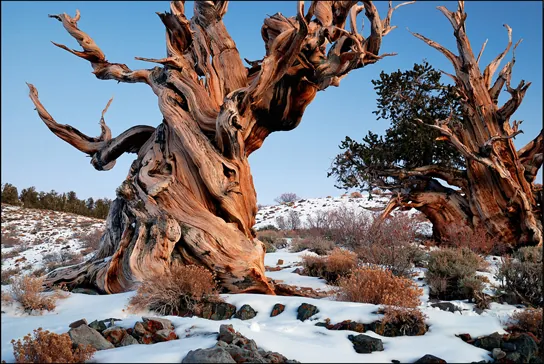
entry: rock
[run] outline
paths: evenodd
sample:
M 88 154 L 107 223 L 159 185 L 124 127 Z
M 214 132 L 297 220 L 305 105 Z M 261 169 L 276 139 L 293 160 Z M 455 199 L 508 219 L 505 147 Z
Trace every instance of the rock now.
M 467 342 L 471 340 L 472 340 L 471 335 L 467 333 L 463 334 L 456 335 L 460 338 L 465 342 Z
M 76 345 L 90 345 L 97 350 L 101 350 L 113 348 L 115 346 L 108 341 L 96 330 L 86 325 L 82 325 L 75 328 L 69 330 L 68 333 L 72 341 Z
M 481 315 L 484 311 L 485 310 L 478 307 L 474 307 L 473 310 L 475 312 L 479 315 Z
M 446 364 L 446 361 L 433 355 L 427 354 L 425 355 L 413 363 L 416 364 Z
M 363 334 L 360 334 L 356 336 L 352 335 L 348 335 L 348 339 L 353 342 L 355 351 L 358 353 L 370 353 L 376 351 L 384 351 L 382 340 Z
M 144 344 L 147 345 L 152 344 L 154 343 L 152 335 L 153 334 L 147 333 L 142 336 L 141 336 L 137 339 L 140 344 Z
M 299 268 L 301 267 L 297 268 L 291 273 L 300 274 L 298 275 L 303 275 L 304 270 L 302 269 L 304 268 Z
M 228 344 L 231 344 L 236 337 L 236 332 L 233 327 L 232 325 L 221 325 L 219 331 L 219 333 L 218 340 L 222 341 Z
M 390 361 L 394 364 L 399 364 L 402 363 L 398 360 L 393 359 Z
M 121 321 L 121 319 L 111 318 L 107 318 L 109 319 L 100 320 L 108 327 L 115 326 L 115 322 L 117 321 Z
M 145 329 L 145 328 L 142 323 L 143 322 L 136 322 L 134 326 L 132 331 L 132 335 L 136 338 L 142 337 L 143 336 L 150 333 Z
M 457 311 L 461 312 L 461 309 L 457 306 L 450 302 L 437 302 L 439 303 L 435 303 L 431 304 L 431 307 L 438 308 L 441 310 L 450 312 L 454 313 L 453 312 Z
M 247 320 L 251 319 L 255 317 L 257 313 L 250 305 L 244 304 L 236 313 L 233 317 L 243 320 Z
M 143 327 L 148 331 L 152 333 L 165 329 L 172 330 L 174 329 L 174 327 L 170 320 L 165 319 L 156 317 L 142 317 L 143 323 Z
M 315 306 L 310 304 L 304 303 L 299 306 L 299 307 L 297 311 L 297 319 L 303 321 L 304 321 L 319 312 L 318 308 Z
M 178 339 L 178 338 L 174 331 L 169 329 L 161 329 L 152 335 L 153 340 L 155 343 L 169 341 Z
M 87 325 L 87 320 L 84 318 L 73 322 L 68 326 L 71 328 L 76 328 L 82 325 Z
M 96 321 L 91 322 L 88 326 L 98 331 L 99 332 L 105 331 L 107 327 L 106 325 L 103 321 L 99 321 L 95 320 Z
M 73 293 L 77 293 L 91 295 L 99 295 L 99 293 L 92 289 L 86 288 L 76 288 L 71 291 Z
M 255 351 L 242 348 L 236 345 L 230 344 L 224 348 L 230 355 L 233 360 L 237 363 L 247 363 L 245 362 L 254 363 L 266 363 L 266 361 L 256 349 Z
M 137 339 L 130 335 L 125 335 L 125 336 L 121 341 L 119 344 L 120 347 L 133 345 L 136 344 L 140 344 L 137 340 Z
M 506 355 L 506 353 L 499 348 L 494 348 L 492 351 L 492 357 L 497 360 L 504 358 Z
M 521 362 L 527 363 L 533 358 L 537 358 L 538 347 L 537 344 L 532 337 L 525 333 L 523 333 L 515 339 L 510 341 L 514 343 L 517 349 L 516 352 L 520 354 L 520 358 Z
M 224 320 L 229 319 L 233 317 L 236 311 L 236 306 L 225 302 L 216 303 L 208 302 L 204 304 L 202 312 L 202 317 L 207 319 L 214 320 Z
M 108 328 L 102 332 L 102 335 L 110 342 L 115 346 L 119 346 L 124 337 L 128 335 L 125 329 L 117 326 L 113 326 L 109 328 Z
M 499 348 L 501 347 L 502 337 L 498 332 L 496 332 L 492 334 L 491 335 L 480 338 L 479 345 L 482 348 L 486 350 L 491 351 L 495 348 Z
M 182 363 L 237 363 L 231 356 L 225 349 L 226 348 L 216 346 L 212 348 L 207 349 L 203 349 L 191 350 L 182 361 Z
M 507 354 L 505 358 L 506 361 L 511 362 L 520 363 L 521 354 L 518 352 L 511 352 Z
M 284 260 L 280 259 L 278 259 L 277 264 L 278 265 L 283 265 L 284 264 Z
M 515 349 L 517 349 L 515 344 L 510 342 L 503 341 L 501 345 L 501 349 L 505 351 L 512 352 L 517 350 Z
M 278 303 L 273 306 L 272 311 L 270 315 L 270 317 L 274 317 L 282 313 L 285 309 L 285 305 Z

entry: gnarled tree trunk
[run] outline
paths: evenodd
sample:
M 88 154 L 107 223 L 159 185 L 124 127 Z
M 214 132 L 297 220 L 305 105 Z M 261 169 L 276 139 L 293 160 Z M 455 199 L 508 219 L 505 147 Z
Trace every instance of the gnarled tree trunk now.
M 298 125 L 305 109 L 319 91 L 338 83 L 349 71 L 374 63 L 386 55 L 378 55 L 382 39 L 391 29 L 390 20 L 394 9 L 391 5 L 386 18 L 380 20 L 376 8 L 369 0 L 358 6 L 356 1 L 313 2 L 305 15 L 303 1 L 297 2 L 297 17 L 287 18 L 278 13 L 266 19 L 261 31 L 267 54 L 261 61 L 248 62 L 250 67 L 246 69 L 222 20 L 227 10 L 227 2 L 199 1 L 194 3 L 194 15 L 189 21 L 184 14 L 184 1 L 171 2 L 171 11 L 158 14 L 166 27 L 167 57 L 162 59 L 136 58 L 163 65 L 152 69 L 132 71 L 126 65 L 107 62 L 105 55 L 90 37 L 78 28 L 79 11 L 74 18 L 64 14 L 54 16 L 79 43 L 83 51 L 72 50 L 63 45 L 56 45 L 90 62 L 98 79 L 147 83 L 157 96 L 163 119 L 158 127 L 136 126 L 113 138 L 103 119 L 105 108 L 101 118 L 102 134 L 97 138 L 88 137 L 72 127 L 56 123 L 39 101 L 37 90 L 30 84 L 30 96 L 41 118 L 54 134 L 92 157 L 91 163 L 98 171 L 111 169 L 120 155 L 126 152 L 138 153 L 126 179 L 120 187 L 106 222 L 107 228 L 96 256 L 86 263 L 52 272 L 45 281 L 50 285 L 64 283 L 69 287 L 90 286 L 106 293 L 115 293 L 133 289 L 137 283 L 151 276 L 163 273 L 174 260 L 204 266 L 217 273 L 225 291 L 274 293 L 274 288 L 264 275 L 264 247 L 252 229 L 257 211 L 256 196 L 247 157 L 260 146 L 271 132 L 291 130 Z M 356 17 L 363 9 L 371 24 L 370 35 L 366 38 L 357 32 Z M 349 15 L 352 31 L 344 30 Z M 327 44 L 333 44 L 327 54 Z
M 515 246 L 519 244 L 543 244 L 542 230 L 541 187 L 534 184 L 537 173 L 543 162 L 543 131 L 523 149 L 516 151 L 512 139 L 521 132 L 518 121 L 509 122 L 511 117 L 520 105 L 530 84 L 523 81 L 515 88 L 511 88 L 510 79 L 515 57 L 503 67 L 493 85 L 492 78 L 500 63 L 512 46 L 511 29 L 506 24 L 509 40 L 506 49 L 499 55 L 481 72 L 479 62 L 484 45 L 476 58 L 465 31 L 465 20 L 464 3 L 460 0 L 458 11 L 452 12 L 441 6 L 437 7 L 452 24 L 459 54 L 455 54 L 439 44 L 419 34 L 414 35 L 445 55 L 454 66 L 455 74 L 446 74 L 453 79 L 461 100 L 463 119 L 462 125 L 455 125 L 450 119 L 437 121 L 435 125 L 424 124 L 436 129 L 442 134 L 442 139 L 450 143 L 462 154 L 466 161 L 466 170 L 448 170 L 433 166 L 421 167 L 415 170 L 404 170 L 390 171 L 390 175 L 403 179 L 412 178 L 419 180 L 404 193 L 391 200 L 385 215 L 398 206 L 419 208 L 433 223 L 435 236 L 439 238 L 446 235 L 449 226 L 454 223 L 461 223 L 473 227 L 483 224 L 494 238 L 503 243 Z M 502 106 L 498 105 L 499 92 L 505 87 L 511 98 Z M 436 186 L 435 177 L 443 179 L 450 185 L 457 186 L 459 190 Z

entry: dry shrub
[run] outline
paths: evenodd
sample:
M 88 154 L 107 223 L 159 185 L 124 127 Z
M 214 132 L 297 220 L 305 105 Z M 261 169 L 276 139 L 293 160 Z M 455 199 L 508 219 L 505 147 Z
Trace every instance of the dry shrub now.
M 414 336 L 423 335 L 427 330 L 427 326 L 425 323 L 425 319 L 427 316 L 423 314 L 423 312 L 416 308 L 408 308 L 400 307 L 387 306 L 379 308 L 378 313 L 385 314 L 380 325 L 376 325 L 375 332 L 383 336 L 404 336 L 402 335 Z
M 389 305 L 412 308 L 417 307 L 420 303 L 420 295 L 424 292 L 413 281 L 404 277 L 395 276 L 390 270 L 385 270 L 378 267 L 368 266 L 353 270 L 349 277 L 340 278 L 338 282 L 340 289 L 338 296 L 340 300 L 365 303 Z
M 101 238 L 104 233 L 104 229 L 95 229 L 90 232 L 85 234 L 77 234 L 77 238 L 82 242 L 82 247 L 89 251 L 94 251 L 99 249 L 100 245 Z
M 512 257 L 508 256 L 503 258 L 496 278 L 501 280 L 503 289 L 514 293 L 519 297 L 533 305 L 540 306 L 544 304 L 542 288 L 543 282 L 543 274 L 542 247 L 524 247 L 514 252 Z
M 6 285 L 11 284 L 12 281 L 15 276 L 19 273 L 20 273 L 20 269 L 16 268 L 2 268 L 1 271 L 0 280 L 1 285 Z
M 174 262 L 166 273 L 144 280 L 137 290 L 136 295 L 130 300 L 130 305 L 133 310 L 138 310 L 149 309 L 157 312 L 162 315 L 178 315 L 182 316 L 191 315 L 197 315 L 201 314 L 203 304 L 206 302 L 217 302 L 222 301 L 217 292 L 217 285 L 213 274 L 205 268 L 193 265 L 183 265 L 178 262 Z
M 24 336 L 23 340 L 11 340 L 16 363 L 84 363 L 92 357 L 96 349 L 89 345 L 85 346 L 79 345 L 76 349 L 67 333 L 59 335 L 39 328 L 34 331 L 33 338 L 30 333 Z
M 7 252 L 2 252 L 2 259 L 8 259 L 19 256 L 20 254 L 20 252 L 16 249 L 15 248 Z
M 351 198 L 361 198 L 363 197 L 361 193 L 356 191 L 354 193 L 353 191 L 350 195 Z
M 57 299 L 66 297 L 60 292 L 56 292 L 50 295 L 44 295 L 43 278 L 38 278 L 27 275 L 25 276 L 14 278 L 11 288 L 11 293 L 16 302 L 20 303 L 25 312 L 30 313 L 33 311 L 37 311 L 41 313 L 41 311 L 46 310 L 51 311 L 55 309 Z
M 322 278 L 335 285 L 339 278 L 347 275 L 358 266 L 358 261 L 357 255 L 347 250 L 339 248 L 335 248 L 326 256 L 318 256 L 304 255 L 302 258 L 302 262 L 305 274 L 312 276 Z
M 302 238 L 296 238 L 292 240 L 290 251 L 295 252 L 299 252 L 304 250 L 308 250 L 313 252 L 319 255 L 324 255 L 333 250 L 335 246 L 333 242 L 321 236 L 317 236 L 313 237 Z
M 417 228 L 415 219 L 401 214 L 399 214 L 382 221 L 378 218 L 374 219 L 369 225 L 365 226 L 366 230 L 363 238 L 356 247 L 355 250 L 358 254 L 360 259 L 366 263 L 384 266 L 389 269 L 396 275 L 409 276 L 415 261 L 421 260 L 422 251 L 412 243 L 415 241 Z
M 276 230 L 261 230 L 257 232 L 257 238 L 265 244 L 267 254 L 268 253 L 273 252 L 279 249 L 287 247 L 287 242 L 283 233 Z
M 2 304 L 9 305 L 13 303 L 14 301 L 13 297 L 9 292 L 3 291 L 1 293 L 1 300 Z
M 445 300 L 473 298 L 474 292 L 481 291 L 482 286 L 482 282 L 476 278 L 476 271 L 481 268 L 486 263 L 483 259 L 467 248 L 462 249 L 447 248 L 439 250 L 436 250 L 430 253 L 427 268 L 426 277 L 430 290 L 430 297 Z
M 473 229 L 465 225 L 451 224 L 446 227 L 446 236 L 442 239 L 445 246 L 456 248 L 467 248 L 478 254 L 488 255 L 491 254 L 500 255 L 505 253 L 506 249 L 506 245 L 500 243 L 489 235 L 486 228 L 482 226 L 479 226 Z
M 528 308 L 523 310 L 515 311 L 510 320 L 509 324 L 513 325 L 514 329 L 524 332 L 529 332 L 535 335 L 539 340 L 543 340 L 543 308 L 542 307 L 538 308 Z
M 5 247 L 12 247 L 17 246 L 21 244 L 21 240 L 13 233 L 2 233 L 1 236 L 1 244 Z

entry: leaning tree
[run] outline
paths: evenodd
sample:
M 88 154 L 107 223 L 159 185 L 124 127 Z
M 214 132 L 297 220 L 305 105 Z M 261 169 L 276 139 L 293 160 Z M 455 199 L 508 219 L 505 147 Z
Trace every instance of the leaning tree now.
M 89 137 L 71 126 L 58 124 L 39 101 L 36 88 L 29 84 L 30 96 L 43 122 L 57 136 L 91 157 L 91 164 L 98 170 L 110 170 L 122 153 L 137 153 L 126 179 L 117 190 L 117 197 L 111 206 L 100 248 L 94 258 L 80 265 L 54 271 L 46 279 L 47 284 L 65 284 L 68 288 L 87 286 L 109 294 L 129 290 L 147 277 L 164 273 L 173 261 L 204 266 L 216 273 L 225 291 L 274 293 L 274 286 L 264 275 L 264 248 L 253 229 L 257 212 L 256 195 L 248 162 L 249 155 L 260 147 L 270 132 L 293 130 L 300 122 L 305 109 L 319 91 L 337 85 L 351 71 L 374 63 L 389 54 L 379 55 L 382 38 L 394 28 L 390 22 L 393 11 L 404 3 L 389 8 L 386 17 L 382 19 L 371 1 L 313 1 L 305 14 L 303 1 L 297 2 L 297 17 L 286 17 L 279 13 L 265 19 L 261 31 L 266 53 L 262 60 L 246 61 L 250 67 L 245 67 L 234 42 L 226 30 L 223 19 L 227 11 L 227 1 L 194 1 L 194 17 L 186 19 L 183 1 L 173 1 L 168 12 L 158 14 L 166 28 L 166 57 L 161 59 L 135 58 L 162 65 L 151 69 L 132 70 L 124 64 L 109 62 L 100 48 L 87 34 L 78 28 L 79 12 L 73 17 L 63 14 L 50 16 L 58 20 L 84 50 L 79 52 L 60 44 L 54 44 L 89 62 L 97 79 L 148 84 L 157 96 L 163 119 L 158 126 L 135 126 L 113 138 L 104 120 L 105 107 L 100 122 L 102 132 L 99 137 Z M 357 31 L 357 16 L 363 11 L 370 24 L 368 37 Z
M 514 52 L 519 42 L 513 48 L 512 60 L 505 65 L 493 83 L 493 75 L 512 46 L 511 28 L 505 24 L 509 38 L 507 47 L 481 71 L 479 63 L 485 43 L 476 57 L 466 34 L 464 4 L 461 0 L 455 13 L 442 6 L 438 8 L 452 24 L 458 48 L 458 55 L 439 44 L 417 33 L 412 34 L 444 54 L 453 65 L 455 74 L 441 72 L 455 80 L 453 85 L 441 85 L 439 74 L 426 64 L 415 66 L 413 70 L 386 75 L 382 73 L 380 80 L 374 82 L 379 96 L 378 115 L 392 120 L 393 124 L 383 139 L 371 133 L 359 143 L 347 137 L 341 146 L 344 152 L 337 156 L 329 175 L 335 175 L 342 187 L 377 186 L 396 191 L 383 213 L 383 218 L 396 208 L 406 209 L 415 208 L 425 214 L 433 224 L 434 234 L 439 239 L 447 236 L 451 225 L 456 224 L 470 228 L 484 226 L 495 239 L 509 245 L 530 244 L 542 245 L 542 186 L 535 183 L 536 175 L 543 162 L 543 135 L 542 130 L 535 139 L 519 150 L 515 149 L 512 139 L 522 131 L 518 128 L 521 122 L 509 120 L 520 105 L 530 84 L 522 81 L 514 89 L 510 82 L 515 59 Z M 504 87 L 511 97 L 501 106 L 497 100 Z M 440 180 L 447 182 L 450 187 L 443 185 Z

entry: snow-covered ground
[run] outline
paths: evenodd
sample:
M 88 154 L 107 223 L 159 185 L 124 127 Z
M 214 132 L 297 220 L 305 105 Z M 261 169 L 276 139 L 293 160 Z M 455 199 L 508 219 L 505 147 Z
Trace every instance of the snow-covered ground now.
M 473 311 L 474 305 L 465 301 L 451 301 L 463 311 L 451 313 L 430 306 L 427 286 L 424 279 L 425 268 L 417 268 L 413 278 L 423 289 L 420 308 L 427 317 L 426 321 L 430 328 L 424 336 L 383 337 L 369 330 L 364 334 L 379 338 L 383 341 L 384 351 L 365 354 L 356 353 L 347 335 L 358 333 L 347 331 L 332 331 L 314 324 L 328 318 L 333 324 L 346 319 L 368 324 L 380 318 L 377 305 L 336 301 L 334 295 L 334 289 L 319 278 L 302 276 L 293 272 L 305 252 L 292 253 L 286 248 L 265 255 L 265 265 L 275 267 L 279 259 L 283 260 L 282 270 L 266 272 L 267 276 L 285 283 L 329 292 L 331 296 L 320 299 L 250 294 L 223 294 L 222 298 L 238 307 L 249 303 L 258 313 L 255 318 L 245 321 L 237 319 L 214 321 L 196 317 L 186 318 L 167 316 L 173 323 L 180 339 L 151 345 L 134 345 L 95 352 L 93 360 L 97 362 L 180 362 L 191 349 L 214 347 L 220 324 L 229 323 L 243 335 L 254 340 L 262 349 L 275 351 L 301 362 L 355 362 L 390 363 L 392 359 L 404 362 L 413 362 L 426 354 L 431 354 L 450 362 L 469 362 L 492 359 L 489 352 L 466 343 L 455 335 L 467 333 L 474 337 L 499 332 L 504 334 L 503 323 L 517 307 L 494 303 L 480 315 Z M 128 300 L 135 294 L 130 292 L 121 294 L 98 296 L 70 293 L 66 299 L 59 300 L 55 310 L 39 316 L 30 316 L 24 313 L 16 306 L 2 305 L 1 326 L 1 359 L 10 362 L 14 362 L 11 340 L 20 338 L 38 327 L 58 333 L 68 332 L 70 322 L 85 318 L 89 322 L 113 317 L 120 319 L 119 326 L 130 328 L 143 316 L 154 315 L 148 312 L 134 313 L 127 309 Z M 331 199 L 313 199 L 296 204 L 307 216 L 317 209 L 338 207 L 344 204 L 350 207 L 368 208 L 370 204 L 366 199 L 335 198 Z M 319 313 L 304 322 L 297 320 L 297 308 L 303 303 L 309 303 L 318 307 Z M 67 239 L 63 244 L 79 247 L 78 242 L 71 240 L 74 230 L 56 228 L 56 232 Z M 261 218 L 259 224 L 274 224 L 275 215 L 264 218 L 266 211 L 274 211 L 274 206 L 260 211 Z M 276 317 L 269 317 L 275 303 L 283 303 L 286 307 L 285 311 Z M 484 274 L 494 283 L 493 273 L 497 263 L 490 256 L 487 260 L 492 264 L 489 272 Z M 27 230 L 20 238 L 26 238 L 31 235 L 32 228 L 26 225 L 28 219 L 24 219 Z M 2 219 L 13 215 L 14 211 L 2 209 Z M 56 244 L 41 243 L 48 249 L 54 249 Z M 286 213 L 285 207 L 280 205 L 278 213 Z M 2 291 L 8 290 L 10 286 L 2 286 Z M 54 222 L 44 219 L 44 225 Z M 102 222 L 96 220 L 96 228 Z M 77 217 L 85 222 L 88 218 Z M 370 203 L 378 205 L 377 199 Z M 17 220 L 7 221 L 15 224 Z

